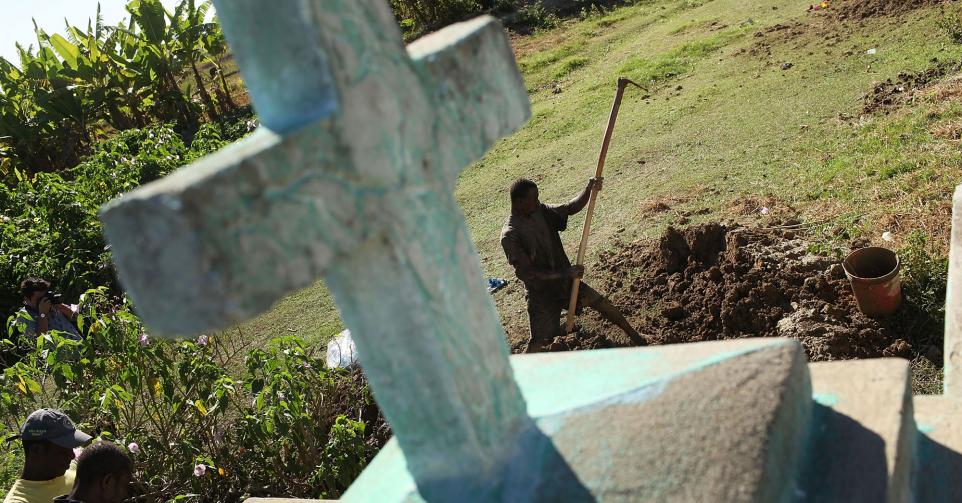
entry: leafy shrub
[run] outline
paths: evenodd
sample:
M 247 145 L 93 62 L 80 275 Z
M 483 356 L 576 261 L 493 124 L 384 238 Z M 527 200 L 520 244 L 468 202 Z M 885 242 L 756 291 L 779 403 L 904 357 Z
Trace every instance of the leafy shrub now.
M 153 340 L 125 303 L 110 300 L 105 289 L 87 291 L 82 300 L 79 326 L 87 335 L 83 341 L 74 341 L 49 333 L 31 342 L 24 358 L 0 374 L 0 413 L 6 433 L 15 432 L 23 418 L 39 406 L 57 406 L 69 414 L 84 431 L 128 447 L 135 462 L 139 501 L 163 501 L 192 494 L 197 501 L 237 501 L 249 495 L 282 495 L 312 497 L 339 497 L 387 438 L 387 430 L 358 369 L 332 369 L 297 337 L 274 339 L 264 348 L 247 351 L 242 333 L 175 341 Z M 0 473 L 11 472 L 8 464 Z
M 31 176 L 15 171 L 0 185 L 0 284 L 0 318 L 20 306 L 21 301 L 17 286 L 26 276 L 40 276 L 53 281 L 56 287 L 70 299 L 95 286 L 116 284 L 97 213 L 103 204 L 121 194 L 165 175 L 177 168 L 226 145 L 253 130 L 257 124 L 250 116 L 241 116 L 235 121 L 222 124 L 212 123 L 202 125 L 189 147 L 174 131 L 173 125 L 160 125 L 124 131 L 101 143 L 86 160 L 70 170 L 59 173 L 39 173 Z
M 534 3 L 520 8 L 510 21 L 510 26 L 526 31 L 531 30 L 545 30 L 554 28 L 560 24 L 560 18 L 555 14 L 549 11 L 540 3 Z
M 515 2 L 511 0 L 391 0 L 391 6 L 406 38 L 410 39 L 432 30 L 438 29 L 448 24 L 459 21 L 469 16 L 483 12 L 508 8 Z

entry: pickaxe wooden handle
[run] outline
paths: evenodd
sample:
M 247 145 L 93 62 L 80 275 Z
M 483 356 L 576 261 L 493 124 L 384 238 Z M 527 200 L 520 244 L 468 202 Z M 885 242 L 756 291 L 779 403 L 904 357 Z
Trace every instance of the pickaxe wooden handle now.
M 600 179 L 602 176 L 608 150 L 624 93 L 628 85 L 633 85 L 647 91 L 644 87 L 626 78 L 622 77 L 618 79 L 616 96 L 612 107 L 602 145 L 595 176 Z M 583 232 L 577 256 L 576 265 L 583 265 L 592 218 L 598 191 L 597 187 L 593 187 L 589 199 Z M 571 333 L 574 327 L 579 289 L 581 282 L 579 278 L 574 278 L 572 285 L 572 291 L 567 312 L 566 332 Z

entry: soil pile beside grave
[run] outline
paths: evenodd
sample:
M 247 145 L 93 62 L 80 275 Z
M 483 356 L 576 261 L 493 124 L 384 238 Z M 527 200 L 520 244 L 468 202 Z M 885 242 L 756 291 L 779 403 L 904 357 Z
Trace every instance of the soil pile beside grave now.
M 596 267 L 602 269 L 605 283 L 598 286 L 622 309 L 638 330 L 656 345 L 749 337 L 788 337 L 800 340 L 813 361 L 893 356 L 908 357 L 921 352 L 942 361 L 935 342 L 911 338 L 934 322 L 907 300 L 897 314 L 883 320 L 869 319 L 859 312 L 839 260 L 809 252 L 810 244 L 786 229 L 762 229 L 706 224 L 680 230 L 670 227 L 658 241 L 632 243 L 602 257 Z M 557 338 L 547 350 L 591 349 L 611 346 L 610 336 L 622 337 L 618 330 L 594 315 L 584 316 L 580 333 Z

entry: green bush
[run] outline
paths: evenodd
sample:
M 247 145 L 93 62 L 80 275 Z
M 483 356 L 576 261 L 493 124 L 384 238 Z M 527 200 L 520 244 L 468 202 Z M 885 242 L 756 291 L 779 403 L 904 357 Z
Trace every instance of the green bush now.
M 87 335 L 83 341 L 74 341 L 49 333 L 30 343 L 22 360 L 4 370 L 0 378 L 0 414 L 7 434 L 15 432 L 23 418 L 39 406 L 57 406 L 69 414 L 86 432 L 128 447 L 135 462 L 138 501 L 166 501 L 181 496 L 197 501 L 236 501 L 254 495 L 336 498 L 346 489 L 387 438 L 387 428 L 358 369 L 326 369 L 324 359 L 295 336 L 275 340 L 265 347 L 247 351 L 242 332 L 192 340 L 164 341 L 151 338 L 125 302 L 110 301 L 104 288 L 87 292 L 82 299 L 79 326 Z M 9 465 L 18 461 L 10 454 L 0 474 L 15 472 Z
M 0 317 L 4 317 L 21 304 L 18 283 L 27 276 L 39 276 L 53 281 L 56 287 L 70 299 L 95 286 L 116 284 L 97 213 L 103 204 L 121 194 L 165 175 L 177 168 L 226 145 L 251 131 L 257 125 L 251 117 L 241 117 L 235 121 L 224 124 L 208 123 L 200 127 L 189 147 L 174 131 L 171 124 L 124 131 L 101 143 L 87 159 L 72 169 L 59 173 L 39 173 L 28 176 L 16 170 L 0 184 L 0 283 Z
M 488 11 L 510 8 L 515 2 L 511 0 L 391 0 L 391 5 L 398 21 L 404 31 L 406 38 L 412 38 L 429 31 L 438 29 L 448 24 L 462 20 L 466 17 Z
M 539 3 L 535 3 L 521 7 L 510 19 L 509 25 L 515 29 L 528 30 L 546 30 L 554 28 L 560 23 L 560 18 L 555 14 L 547 10 Z

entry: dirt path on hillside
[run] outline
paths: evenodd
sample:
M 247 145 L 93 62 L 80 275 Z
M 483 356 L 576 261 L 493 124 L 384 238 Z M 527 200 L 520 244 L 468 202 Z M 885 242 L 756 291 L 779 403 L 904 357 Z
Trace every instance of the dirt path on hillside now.
M 884 357 L 911 357 L 921 353 L 941 367 L 941 323 L 907 300 L 896 314 L 884 320 L 869 319 L 859 312 L 839 260 L 810 252 L 810 244 L 790 229 L 757 229 L 707 223 L 682 230 L 669 228 L 659 240 L 623 244 L 613 252 L 603 254 L 593 269 L 603 271 L 604 282 L 596 286 L 623 310 L 635 327 L 654 344 L 668 344 L 751 337 L 788 337 L 800 340 L 812 361 Z M 558 338 L 542 349 L 553 351 L 588 349 L 628 345 L 622 333 L 592 312 L 580 319 L 580 332 Z M 511 340 L 526 340 L 526 323 L 508 327 Z

